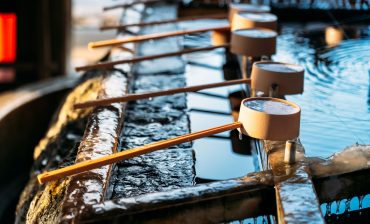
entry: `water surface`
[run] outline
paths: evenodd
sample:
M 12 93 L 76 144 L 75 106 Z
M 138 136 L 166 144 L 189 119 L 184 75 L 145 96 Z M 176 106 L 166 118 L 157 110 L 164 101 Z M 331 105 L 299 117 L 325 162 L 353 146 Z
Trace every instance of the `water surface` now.
M 302 108 L 301 127 L 301 139 L 306 150 L 307 156 L 327 157 L 347 146 L 357 143 L 364 144 L 370 144 L 370 113 L 369 94 L 370 46 L 369 27 L 360 27 L 356 30 L 357 35 L 351 35 L 346 29 L 347 35 L 343 36 L 343 41 L 334 46 L 326 46 L 324 33 L 326 26 L 318 24 L 303 26 L 298 24 L 283 25 L 278 41 L 277 54 L 272 58 L 277 61 L 300 64 L 305 67 L 305 80 L 304 93 L 301 95 L 287 96 L 287 99 L 298 104 Z
M 370 47 L 369 26 L 346 29 L 342 41 L 330 46 L 325 43 L 325 30 L 327 26 L 323 24 L 310 24 L 306 25 L 295 23 L 297 24 L 283 24 L 277 43 L 277 53 L 273 57 L 274 61 L 303 65 L 305 70 L 304 93 L 300 95 L 289 95 L 287 99 L 301 106 L 301 132 L 300 136 L 308 156 L 316 156 L 325 158 L 355 143 L 370 144 L 370 94 L 369 83 L 370 65 L 368 61 L 370 57 Z M 207 52 L 189 55 L 187 59 L 193 64 L 187 66 L 187 85 L 193 85 L 210 82 L 218 82 L 223 80 L 221 67 L 222 63 L 222 49 L 221 52 Z M 188 101 L 190 109 L 197 108 L 226 112 L 230 112 L 227 100 L 217 99 L 189 93 Z M 207 34 L 192 35 L 185 38 L 185 45 L 190 47 L 210 45 Z M 193 131 L 222 124 L 225 120 L 221 118 L 203 118 L 191 123 L 196 127 Z M 205 90 L 205 92 L 221 95 L 226 97 L 237 86 Z M 181 24 L 184 28 L 209 26 L 224 22 L 204 21 Z

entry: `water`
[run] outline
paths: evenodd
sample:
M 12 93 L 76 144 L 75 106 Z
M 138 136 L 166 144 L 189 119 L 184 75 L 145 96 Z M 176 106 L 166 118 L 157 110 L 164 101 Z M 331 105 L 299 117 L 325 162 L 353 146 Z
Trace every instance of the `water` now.
M 239 177 L 243 176 L 258 169 L 255 163 L 253 156 L 249 154 L 237 152 L 233 148 L 233 143 L 230 137 L 231 132 L 224 132 L 211 137 L 201 139 L 193 142 L 193 148 L 195 152 L 196 162 L 196 172 L 197 178 L 196 182 L 200 183 L 206 181 L 221 180 Z M 191 130 L 194 132 L 221 125 L 233 122 L 232 116 L 230 116 L 231 112 L 228 96 L 229 92 L 240 89 L 240 85 L 203 90 L 203 93 L 215 94 L 222 97 L 213 97 L 202 94 L 194 93 L 189 93 L 187 98 L 191 124 Z M 186 69 L 187 85 L 195 85 L 203 83 L 216 82 L 223 81 L 223 75 L 220 69 L 214 69 L 202 66 L 202 63 L 198 60 L 199 54 L 189 56 L 189 60 L 194 60 L 198 62 L 198 65 L 187 64 Z M 222 57 L 222 54 L 217 54 L 216 50 L 213 54 L 207 53 L 208 59 L 213 58 Z M 248 145 L 241 151 L 248 151 Z M 212 61 L 222 62 L 222 60 L 216 59 Z M 235 138 L 239 141 L 239 134 Z
M 266 100 L 250 100 L 243 103 L 247 107 L 260 112 L 264 112 L 268 114 L 272 114 L 281 115 L 291 114 L 295 113 L 299 111 L 299 108 L 297 108 L 289 104 L 282 102 L 278 101 Z
M 288 64 L 282 63 L 284 64 L 276 63 L 259 63 L 261 64 L 257 64 L 257 67 L 261 68 L 268 71 L 290 73 L 301 72 L 303 69 L 304 68 L 298 65 Z
M 241 149 L 235 149 L 235 139 L 240 142 L 238 133 L 223 132 L 210 137 L 197 140 L 193 142 L 193 148 L 195 152 L 196 162 L 195 168 L 197 177 L 196 181 L 197 183 L 241 177 L 247 174 L 258 170 L 258 165 L 256 164 L 248 146 Z M 199 92 L 206 94 L 193 93 L 189 93 L 187 97 L 189 113 L 190 115 L 191 131 L 194 132 L 221 125 L 233 122 L 230 105 L 228 97 L 230 93 L 241 89 L 241 85 L 230 86 L 203 90 Z M 224 53 L 222 48 L 214 51 L 197 53 L 185 56 L 187 60 L 186 71 L 187 86 L 224 81 L 222 69 L 224 62 Z M 184 45 L 188 47 L 196 47 L 210 45 L 209 33 L 202 34 L 187 36 L 185 39 Z M 183 27 L 205 27 L 208 23 L 183 23 Z M 215 22 L 213 21 L 208 24 L 219 23 L 223 23 L 223 21 Z M 216 97 L 208 96 L 211 94 L 217 95 Z M 244 142 L 248 139 L 242 139 Z
M 303 95 L 295 95 L 287 96 L 288 100 L 298 104 L 301 108 L 301 139 L 306 150 L 307 155 L 326 158 L 350 145 L 357 143 L 364 144 L 370 144 L 370 133 L 369 76 L 370 64 L 367 60 L 370 56 L 370 48 L 369 27 L 362 27 L 358 29 L 357 39 L 344 40 L 336 46 L 327 46 L 324 41 L 325 25 L 309 24 L 305 26 L 301 24 L 283 24 L 281 33 L 278 38 L 277 53 L 273 58 L 274 61 L 284 62 L 303 66 L 305 70 L 304 91 Z M 221 69 L 223 61 L 222 51 L 196 53 L 186 57 L 193 64 L 187 66 L 187 85 L 193 85 L 205 83 L 223 81 Z M 230 112 L 227 100 L 203 96 L 194 93 L 188 95 L 189 108 L 200 108 L 225 112 Z M 185 38 L 185 45 L 191 47 L 209 45 L 209 34 L 202 34 Z M 194 122 L 190 120 L 192 124 L 198 123 L 192 131 L 212 127 L 223 123 L 223 119 L 215 117 Z M 221 95 L 225 97 L 234 90 L 240 89 L 240 85 L 236 86 L 203 90 L 206 92 Z M 183 23 L 184 27 L 191 26 L 202 27 L 207 26 L 207 22 L 202 23 Z M 348 36 L 357 36 L 352 34 L 357 32 L 347 32 Z M 288 67 L 294 71 L 299 68 L 294 67 Z M 286 69 L 278 67 L 272 69 Z M 209 24 L 215 25 L 216 21 Z M 226 115 L 218 115 L 222 117 Z
M 359 27 L 355 29 L 345 29 L 343 36 L 333 41 L 328 41 L 333 37 L 324 35 L 326 27 L 321 24 L 310 25 L 303 27 L 291 24 L 282 27 L 282 34 L 278 38 L 278 44 L 277 53 L 274 59 L 284 62 L 300 64 L 305 67 L 305 86 L 303 95 L 287 96 L 287 99 L 298 104 L 302 108 L 301 121 L 301 140 L 308 155 L 326 158 L 348 146 L 356 143 L 365 144 L 370 144 L 370 134 L 369 75 L 370 65 L 368 61 L 370 54 L 370 48 L 369 27 Z M 322 213 L 328 223 L 340 223 L 346 220 L 350 223 L 360 220 L 362 223 L 369 215 L 369 194 L 356 197 L 321 204 Z M 359 158 L 365 157 L 358 157 L 354 163 L 359 164 Z M 347 164 L 352 167 L 353 162 Z
M 317 156 L 325 158 L 347 146 L 357 143 L 364 144 L 370 144 L 370 131 L 369 76 L 370 64 L 368 60 L 370 56 L 370 46 L 369 27 L 358 27 L 356 32 L 347 32 L 348 36 L 357 37 L 357 39 L 345 39 L 336 46 L 328 46 L 324 43 L 325 38 L 324 34 L 325 26 L 320 24 L 302 26 L 298 24 L 283 25 L 281 34 L 278 38 L 277 54 L 272 58 L 276 61 L 295 63 L 305 67 L 305 84 L 303 95 L 286 96 L 288 100 L 294 102 L 302 108 L 301 123 L 301 139 L 309 156 Z M 357 32 L 358 35 L 349 35 Z
M 198 140 L 194 142 L 193 147 L 195 151 L 196 161 L 196 166 L 197 178 L 205 179 L 210 180 L 223 180 L 233 178 L 241 177 L 251 172 L 255 171 L 255 169 L 252 156 L 242 155 L 236 153 L 232 151 L 231 147 L 232 147 L 230 139 L 204 138 L 205 139 Z
M 298 104 L 301 108 L 301 139 L 308 155 L 325 158 L 357 142 L 362 144 L 370 143 L 370 139 L 369 72 L 370 66 L 367 60 L 370 55 L 370 40 L 368 36 L 369 27 L 361 27 L 359 39 L 344 40 L 336 46 L 326 47 L 324 33 L 326 26 L 322 25 L 318 33 L 316 24 L 306 26 L 316 28 L 308 32 L 301 24 L 287 24 L 282 26 L 282 31 L 278 39 L 277 54 L 272 58 L 276 61 L 301 65 L 299 66 L 274 66 L 269 68 L 273 70 L 288 70 L 292 72 L 300 71 L 302 65 L 305 70 L 305 92 L 301 95 L 286 96 L 288 100 Z M 196 158 L 196 173 L 198 178 L 213 180 L 217 180 L 237 177 L 259 169 L 252 160 L 250 155 L 242 155 L 234 153 L 228 137 L 230 133 L 220 133 L 217 137 L 194 141 L 194 147 Z M 188 94 L 188 104 L 193 132 L 231 122 L 231 116 L 225 114 L 230 113 L 230 106 L 227 97 L 229 93 L 241 89 L 241 85 L 203 90 L 202 92 L 219 95 L 223 97 L 211 97 L 195 93 Z M 224 81 L 221 67 L 224 62 L 223 49 L 214 51 L 193 54 L 185 56 L 188 61 L 186 68 L 187 85 L 194 85 L 206 83 Z M 184 43 L 186 47 L 196 47 L 210 45 L 208 33 L 186 36 Z M 196 27 L 198 28 L 217 24 L 222 22 L 192 22 L 182 24 L 183 28 Z M 217 113 L 208 113 L 198 112 L 193 109 L 200 109 Z M 232 166 L 228 161 L 224 161 L 222 157 L 232 158 Z
M 243 30 L 239 30 L 233 31 L 239 35 L 250 37 L 257 38 L 270 38 L 276 36 L 276 33 L 273 31 L 258 29 L 247 29 Z

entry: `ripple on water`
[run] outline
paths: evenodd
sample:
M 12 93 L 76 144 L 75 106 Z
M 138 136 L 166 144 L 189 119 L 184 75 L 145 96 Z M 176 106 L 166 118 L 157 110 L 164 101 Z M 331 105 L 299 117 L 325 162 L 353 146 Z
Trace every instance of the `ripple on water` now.
M 335 46 L 327 46 L 322 42 L 324 33 L 320 36 L 317 31 L 305 31 L 303 36 L 297 33 L 302 31 L 293 25 L 294 29 L 287 24 L 282 30 L 282 34 L 278 39 L 278 46 L 277 53 L 274 59 L 280 61 L 299 64 L 305 67 L 305 84 L 304 93 L 300 95 L 288 96 L 287 99 L 297 103 L 302 109 L 301 139 L 306 149 L 307 155 L 326 157 L 346 147 L 355 143 L 370 144 L 370 112 L 369 95 L 370 91 L 369 84 L 370 64 L 368 60 L 370 57 L 370 37 L 366 35 L 362 35 L 359 39 L 354 39 L 344 40 L 339 44 Z

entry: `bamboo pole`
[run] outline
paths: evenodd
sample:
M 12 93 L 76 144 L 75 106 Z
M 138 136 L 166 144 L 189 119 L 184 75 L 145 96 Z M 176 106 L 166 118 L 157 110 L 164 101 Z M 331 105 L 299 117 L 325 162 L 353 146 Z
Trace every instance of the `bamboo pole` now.
M 166 20 L 162 20 L 147 22 L 135 23 L 119 25 L 104 26 L 100 27 L 100 30 L 104 30 L 117 29 L 123 30 L 134 26 L 139 27 L 164 24 L 170 23 L 174 23 L 181 22 L 198 20 L 205 19 L 227 19 L 228 17 L 228 15 L 223 13 L 224 14 L 215 14 L 199 16 L 192 16 L 175 19 Z
M 113 103 L 124 102 L 143 99 L 167 95 L 176 94 L 176 93 L 195 92 L 204 89 L 220 87 L 232 85 L 243 84 L 250 84 L 251 80 L 249 79 L 237 79 L 239 80 L 234 80 L 221 82 L 217 83 L 206 84 L 194 86 L 164 90 L 144 93 L 130 94 L 120 97 L 110 98 L 104 99 L 100 99 L 74 104 L 74 109 L 79 109 L 104 105 L 108 105 Z
M 149 34 L 137 36 L 128 37 L 126 38 L 116 39 L 106 40 L 94 42 L 90 42 L 88 45 L 89 48 L 94 48 L 112 46 L 119 45 L 127 43 L 139 42 L 148 40 L 159 39 L 169 37 L 179 36 L 189 34 L 198 33 L 200 32 L 215 31 L 230 30 L 230 25 L 225 25 L 227 26 L 212 27 L 208 28 L 204 28 L 189 30 L 172 31 L 160 33 Z
M 80 71 L 92 70 L 93 69 L 112 68 L 114 65 L 128 63 L 134 63 L 143 61 L 150 60 L 167 57 L 176 56 L 203 51 L 207 51 L 219 48 L 226 48 L 230 46 L 229 44 L 225 44 L 221 45 L 213 46 L 198 48 L 188 49 L 176 52 L 171 52 L 162 54 L 147 56 L 136 57 L 134 58 L 121 60 L 105 62 L 100 63 L 92 65 L 82 66 L 74 68 L 77 72 Z
M 239 122 L 235 122 L 228 124 L 193 133 L 191 133 L 170 139 L 160 141 L 139 147 L 127 150 L 98 158 L 77 163 L 73 165 L 40 174 L 37 177 L 40 184 L 51 181 L 63 178 L 72 175 L 80 173 L 114 163 L 125 160 L 145 154 L 158 150 L 168 148 L 172 146 L 202 138 L 210 136 L 219 133 L 239 128 L 243 125 Z

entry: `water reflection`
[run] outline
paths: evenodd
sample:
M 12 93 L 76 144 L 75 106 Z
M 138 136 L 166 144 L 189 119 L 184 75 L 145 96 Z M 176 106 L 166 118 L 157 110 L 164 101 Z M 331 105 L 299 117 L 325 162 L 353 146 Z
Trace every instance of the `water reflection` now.
M 193 146 L 196 158 L 196 183 L 202 183 L 217 180 L 229 179 L 243 176 L 248 173 L 256 171 L 258 168 L 250 150 L 249 143 L 246 138 L 240 141 L 237 132 L 231 131 L 218 134 L 212 137 L 201 139 L 193 142 Z M 205 90 L 200 93 L 192 93 L 188 94 L 188 105 L 191 123 L 191 128 L 193 132 L 228 123 L 235 121 L 231 115 L 231 107 L 229 101 L 229 93 L 241 90 L 241 85 L 236 86 L 232 86 Z M 224 56 L 220 50 L 210 52 L 198 53 L 187 56 L 188 62 L 186 69 L 187 85 L 196 85 L 213 82 L 219 82 L 224 80 L 222 71 L 222 67 L 224 63 Z M 194 37 L 186 38 L 185 42 L 187 46 L 193 46 L 194 44 L 207 44 L 208 35 L 201 36 L 196 36 L 202 40 L 198 43 Z
M 229 132 L 225 132 L 206 138 L 194 141 L 193 146 L 196 158 L 196 183 L 202 183 L 217 180 L 229 179 L 243 176 L 248 173 L 257 171 L 258 166 L 254 160 L 247 138 L 239 139 L 237 131 L 233 131 Z M 189 94 L 188 99 L 190 108 L 195 109 L 190 111 L 191 128 L 193 132 L 220 125 L 232 122 L 233 118 L 230 114 L 228 99 L 222 99 L 196 94 Z M 206 110 L 215 111 L 220 111 L 221 113 L 208 112 Z
M 254 166 L 254 161 L 252 156 L 243 155 L 235 153 L 231 149 L 231 143 L 229 139 L 204 138 L 205 139 L 198 140 L 194 142 L 193 147 L 195 151 L 196 161 L 196 166 L 197 178 L 212 180 L 220 180 L 241 177 L 247 174 L 256 170 Z
M 278 48 L 274 60 L 299 64 L 305 67 L 305 89 L 303 95 L 288 96 L 287 98 L 301 106 L 302 110 L 301 139 L 308 155 L 326 157 L 344 148 L 357 142 L 363 144 L 370 143 L 370 117 L 368 100 L 369 90 L 369 75 L 370 65 L 368 61 L 370 54 L 370 48 L 369 27 L 359 27 L 357 31 L 343 33 L 344 37 L 336 46 L 327 46 L 325 42 L 325 28 L 321 25 L 308 25 L 304 27 L 300 24 L 290 24 L 282 26 L 282 33 L 278 39 Z M 359 39 L 346 39 L 352 36 Z

